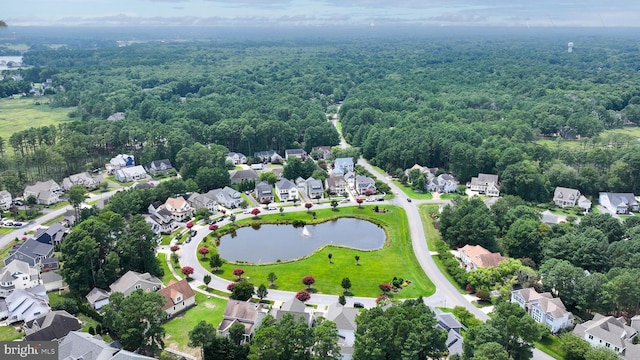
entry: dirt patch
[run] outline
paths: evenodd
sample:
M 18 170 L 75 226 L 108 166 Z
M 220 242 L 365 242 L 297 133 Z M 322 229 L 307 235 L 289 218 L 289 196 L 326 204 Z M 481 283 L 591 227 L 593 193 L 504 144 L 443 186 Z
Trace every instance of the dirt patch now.
M 210 303 L 205 303 L 205 307 L 209 309 L 212 309 L 218 307 L 214 304 Z

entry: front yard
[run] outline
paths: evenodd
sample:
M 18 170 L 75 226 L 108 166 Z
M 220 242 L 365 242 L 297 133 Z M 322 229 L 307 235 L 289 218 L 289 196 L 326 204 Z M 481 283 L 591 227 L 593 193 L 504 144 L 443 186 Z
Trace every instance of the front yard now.
M 417 192 L 409 185 L 405 185 L 400 182 L 401 181 L 396 180 L 392 180 L 393 183 L 400 188 L 407 197 L 418 200 L 429 200 L 433 199 L 433 195 L 429 192 L 423 193 L 425 192 Z

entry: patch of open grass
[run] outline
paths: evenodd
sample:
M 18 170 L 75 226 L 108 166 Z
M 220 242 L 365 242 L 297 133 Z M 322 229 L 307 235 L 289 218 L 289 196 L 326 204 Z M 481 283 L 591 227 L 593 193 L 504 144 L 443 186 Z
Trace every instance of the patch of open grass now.
M 461 195 L 454 193 L 446 193 L 440 195 L 440 199 L 445 200 L 451 200 L 456 199 L 461 197 Z
M 159 262 L 164 272 L 164 274 L 161 279 L 163 283 L 163 284 L 167 285 L 168 284 L 170 280 L 177 280 L 172 273 L 167 262 L 167 254 L 162 253 L 158 253 L 157 256 Z
M 1 249 L 0 250 L 0 259 L 4 259 L 9 256 L 9 251 L 12 249 L 14 244 L 22 243 L 20 242 L 11 241 L 8 245 Z
M 372 168 L 378 173 L 382 175 L 387 175 L 385 171 L 382 169 L 376 166 L 371 165 Z
M 566 354 L 561 348 L 560 339 L 556 336 L 548 336 L 550 337 L 545 337 L 541 340 L 534 343 L 535 347 L 556 359 L 561 360 L 566 358 Z
M 432 295 L 435 291 L 434 285 L 423 271 L 415 257 L 411 244 L 406 214 L 401 208 L 388 205 L 378 205 L 387 212 L 373 213 L 373 206 L 364 206 L 360 208 L 354 206 L 338 207 L 336 212 L 331 209 L 320 209 L 315 211 L 317 219 L 313 220 L 312 215 L 304 211 L 291 213 L 262 215 L 257 220 L 253 218 L 239 221 L 239 225 L 257 223 L 273 223 L 300 220 L 310 223 L 318 223 L 342 217 L 353 217 L 374 222 L 384 229 L 387 237 L 383 250 L 365 251 L 332 246 L 323 247 L 313 254 L 301 260 L 289 262 L 263 265 L 235 264 L 225 264 L 217 275 L 230 280 L 236 279 L 232 274 L 233 268 L 242 267 L 245 273 L 256 286 L 262 283 L 268 284 L 267 275 L 273 271 L 278 277 L 276 283 L 279 290 L 298 291 L 305 287 L 301 282 L 302 276 L 311 275 L 315 277 L 316 282 L 313 287 L 317 293 L 342 295 L 341 280 L 347 276 L 352 282 L 351 293 L 356 296 L 376 297 L 380 295 L 379 284 L 391 282 L 394 277 L 411 280 L 412 284 L 405 288 L 396 296 L 402 298 L 412 298 Z M 356 265 L 355 255 L 360 256 L 360 265 Z M 327 261 L 329 252 L 333 255 L 331 264 Z M 204 267 L 210 269 L 207 261 L 201 262 Z
M 188 334 L 199 322 L 203 320 L 211 324 L 216 328 L 221 321 L 227 301 L 213 296 L 208 298 L 203 293 L 196 292 L 196 301 L 197 305 L 178 315 L 163 325 L 167 334 L 164 339 L 166 346 L 176 349 L 180 351 L 195 355 L 199 354 L 199 349 L 188 347 L 189 338 Z
M 69 202 L 67 201 L 62 201 L 55 204 L 49 206 L 48 208 L 51 210 L 55 210 L 60 209 L 69 205 Z
M 18 330 L 13 326 L 8 325 L 6 326 L 0 326 L 0 341 L 12 341 L 20 339 L 25 335 L 22 331 Z
M 405 185 L 400 182 L 401 181 L 396 180 L 392 180 L 394 184 L 400 188 L 407 197 L 418 200 L 429 200 L 433 198 L 433 196 L 430 192 L 425 193 L 421 192 L 417 192 L 409 185 Z
M 60 215 L 58 216 L 53 218 L 43 223 L 43 225 L 48 226 L 50 226 L 56 223 L 58 223 L 62 221 L 64 217 L 64 215 Z
M 8 227 L 0 227 L 0 235 L 5 235 L 10 233 L 15 229 Z
M 161 245 L 170 245 L 171 241 L 172 240 L 179 234 L 182 229 L 179 228 L 175 230 L 170 234 L 168 234 L 162 235 L 162 238 Z

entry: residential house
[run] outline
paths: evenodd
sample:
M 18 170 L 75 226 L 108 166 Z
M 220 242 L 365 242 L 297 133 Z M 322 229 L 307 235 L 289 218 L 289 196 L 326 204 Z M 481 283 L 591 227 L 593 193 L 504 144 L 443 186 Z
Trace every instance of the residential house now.
M 278 168 L 273 168 L 269 169 L 276 177 L 279 180 L 283 178 L 283 174 L 284 168 L 282 167 L 276 167 Z
M 317 147 L 313 147 L 311 153 L 309 154 L 313 157 L 314 154 L 318 155 L 313 159 L 317 160 L 326 160 L 330 158 L 332 152 L 330 146 L 315 146 Z
M 298 190 L 294 183 L 287 179 L 282 179 L 275 184 L 275 189 L 278 196 L 281 202 L 291 201 L 295 199 L 299 199 Z
M 355 182 L 355 186 L 354 187 L 357 193 L 362 195 L 363 194 L 369 193 L 374 194 L 376 191 L 375 181 L 371 178 L 366 176 L 356 176 Z
M 640 359 L 640 345 L 634 344 L 640 326 L 632 320 L 632 326 L 628 326 L 623 317 L 617 318 L 610 316 L 606 316 L 599 314 L 595 314 L 594 318 L 582 324 L 577 324 L 573 330 L 574 334 L 586 341 L 592 346 L 597 347 L 605 347 L 615 352 L 624 359 Z
M 166 201 L 163 206 L 171 213 L 172 218 L 176 221 L 183 222 L 189 219 L 193 216 L 193 209 L 186 200 L 182 197 L 177 197 L 175 198 L 169 197 Z
M 59 260 L 55 257 L 44 258 L 40 263 L 41 265 L 42 271 L 46 271 L 55 270 L 59 268 Z
M 142 190 L 154 188 L 154 187 L 153 183 L 144 181 L 145 182 L 140 182 L 136 181 L 135 183 L 131 185 L 130 189 L 137 189 Z
M 103 341 L 99 335 L 92 335 L 88 333 L 74 331 L 70 331 L 60 344 L 58 350 L 58 359 L 65 360 L 153 360 L 153 358 L 145 356 L 121 349 L 116 342 L 110 344 Z
M 356 177 L 357 175 L 352 171 L 347 171 L 343 176 L 347 184 L 350 188 L 354 188 L 355 186 Z
M 0 208 L 4 211 L 9 210 L 13 203 L 13 199 L 11 193 L 5 190 L 1 190 L 3 191 L 0 191 Z
M 218 204 L 230 209 L 238 207 L 243 200 L 241 194 L 237 191 L 227 186 L 223 187 L 225 188 L 219 189 L 214 189 L 210 191 L 205 195 L 209 197 L 217 199 Z
M 569 207 L 578 206 L 588 211 L 590 210 L 592 203 L 587 198 L 582 195 L 579 190 L 575 189 L 560 187 L 556 187 L 553 198 L 554 203 L 558 206 L 565 207 Z
M 306 192 L 307 196 L 311 199 L 320 199 L 324 197 L 324 190 L 323 185 L 321 180 L 317 180 L 313 178 L 310 177 L 310 178 L 306 180 Z
M 65 288 L 63 277 L 55 271 L 43 271 L 40 275 L 41 282 L 47 292 L 56 291 Z
M 329 176 L 344 177 L 345 175 L 345 174 L 342 169 L 337 168 L 333 168 L 329 173 Z
M 263 181 L 256 184 L 255 191 L 255 196 L 258 202 L 263 204 L 267 203 L 271 203 L 275 201 L 274 195 L 273 186 L 267 182 Z
M 218 207 L 217 198 L 209 197 L 208 194 L 200 194 L 195 192 L 190 194 L 187 201 L 190 205 L 196 211 L 201 208 L 206 208 L 212 213 L 217 213 Z
M 153 175 L 155 176 L 160 175 L 166 175 L 175 170 L 170 161 L 171 160 L 165 159 L 161 159 L 163 160 L 155 160 L 150 163 L 149 168 L 149 172 Z
M 29 266 L 35 266 L 41 264 L 43 260 L 52 257 L 54 246 L 50 244 L 44 244 L 39 242 L 32 238 L 30 238 L 22 243 L 19 247 L 9 252 L 9 256 L 4 259 L 4 264 L 7 265 L 15 259 L 23 261 L 29 264 Z
M 62 183 L 62 187 L 65 191 L 69 191 L 73 185 L 80 185 L 84 187 L 88 190 L 92 190 L 98 187 L 100 182 L 99 178 L 94 177 L 87 172 L 81 172 L 83 173 L 74 174 L 67 177 L 63 179 Z
M 285 152 L 285 160 L 287 160 L 287 161 L 291 158 L 295 157 L 300 159 L 304 161 L 305 159 L 306 161 L 307 153 L 304 149 L 286 149 Z
M 567 311 L 560 298 L 554 298 L 549 292 L 539 293 L 533 288 L 524 288 L 526 289 L 516 290 L 511 292 L 511 301 L 518 304 L 537 322 L 545 325 L 550 328 L 552 333 L 556 333 L 559 331 L 573 326 L 574 317 L 572 313 Z
M 284 315 L 288 313 L 293 315 L 295 320 L 302 318 L 308 326 L 312 326 L 314 320 L 313 311 L 314 309 L 306 306 L 303 302 L 294 297 L 293 298 L 283 303 L 280 308 L 272 308 L 270 313 L 276 320 L 280 320 Z
M 334 169 L 339 169 L 343 171 L 343 173 L 352 172 L 355 170 L 353 158 L 349 157 L 345 158 L 336 158 L 334 162 Z
M 453 193 L 457 192 L 458 186 L 458 181 L 450 174 L 441 174 L 436 177 L 432 175 L 426 182 L 426 186 L 428 191 L 432 192 L 445 193 Z
M 335 303 L 328 306 L 325 316 L 327 320 L 335 322 L 338 332 L 339 339 L 338 340 L 338 344 L 340 347 L 340 353 L 345 357 L 350 358 L 353 353 L 355 341 L 355 333 L 357 329 L 356 318 L 358 314 L 358 310 L 354 308 L 344 306 L 338 303 Z
M 159 215 L 159 213 L 155 214 L 152 214 L 148 216 L 145 216 L 145 221 L 151 226 L 152 230 L 156 235 L 165 234 L 169 234 L 175 230 L 179 225 L 174 221 L 170 215 L 166 216 Z M 166 209 L 162 209 L 162 211 L 167 211 Z
M 506 259 L 499 253 L 493 253 L 479 245 L 470 245 L 468 244 L 463 247 L 458 249 L 460 259 L 467 271 L 471 271 L 483 267 L 494 267 Z
M 218 335 L 227 337 L 229 334 L 229 330 L 233 324 L 238 323 L 242 324 L 245 328 L 245 330 L 242 343 L 249 341 L 261 323 L 265 315 L 266 315 L 262 308 L 261 304 L 257 304 L 247 301 L 234 300 L 230 299 L 227 303 L 223 316 L 223 319 L 217 329 Z
M 163 287 L 162 281 L 156 277 L 147 273 L 142 274 L 134 271 L 129 271 L 110 285 L 111 293 L 120 292 L 127 296 L 139 289 L 146 291 L 157 291 Z
M 231 184 L 237 184 L 245 182 L 249 182 L 253 181 L 254 182 L 258 181 L 259 177 L 258 173 L 252 169 L 247 169 L 245 170 L 233 170 L 229 171 Z
M 99 310 L 105 305 L 109 304 L 109 298 L 110 294 L 105 290 L 95 287 L 85 296 L 91 308 L 95 310 Z
M 31 196 L 35 197 L 37 204 L 46 205 L 51 205 L 56 203 L 60 201 L 60 197 L 62 193 L 62 188 L 53 180 L 42 182 L 36 182 L 36 184 L 32 185 L 26 187 L 23 194 L 25 201 Z
M 600 205 L 615 214 L 628 214 L 631 212 L 637 212 L 639 208 L 638 203 L 633 193 L 618 193 L 600 192 L 599 197 L 599 201 Z
M 306 184 L 306 182 L 307 180 L 301 177 L 299 177 L 293 182 L 296 184 L 299 193 L 306 193 L 307 182 Z
M 254 157 L 260 160 L 260 162 L 265 163 L 280 164 L 284 163 L 282 158 L 276 151 L 272 150 L 256 152 L 255 151 L 254 156 Z
M 105 168 L 107 173 L 111 174 L 120 169 L 127 167 L 131 167 L 135 165 L 135 159 L 133 155 L 119 154 L 110 160 L 109 163 L 105 164 Z
M 325 185 L 328 192 L 335 195 L 341 195 L 347 192 L 347 184 L 342 176 L 334 176 L 332 175 L 325 179 Z
M 500 190 L 499 181 L 498 183 L 499 178 L 498 175 L 492 174 L 487 174 L 481 173 L 476 177 L 472 177 L 471 181 L 467 186 L 473 191 L 477 191 L 478 193 L 485 194 L 488 196 L 492 196 L 496 197 L 499 196 Z
M 63 217 L 60 223 L 63 227 L 68 228 L 72 227 L 75 224 L 76 220 L 76 211 L 72 209 L 69 209 L 64 212 L 62 216 L 64 216 Z
M 16 289 L 28 289 L 39 285 L 39 268 L 36 266 L 31 266 L 26 262 L 18 260 L 13 260 L 4 267 L 0 269 L 0 298 L 4 298 L 11 294 Z
M 6 318 L 6 322 L 10 324 L 21 321 L 27 322 L 31 321 L 44 314 L 50 312 L 49 299 L 46 293 L 44 286 L 39 285 L 28 289 L 16 289 L 4 299 L 0 299 L 0 319 Z
M 408 177 L 412 170 L 416 170 L 421 171 L 419 172 L 423 174 L 432 173 L 432 175 L 435 171 L 433 173 L 431 171 L 432 170 L 427 167 L 424 167 L 418 164 L 414 164 L 411 168 L 407 169 L 404 170 L 404 174 Z
M 450 313 L 444 312 L 439 309 L 435 308 L 433 309 L 437 322 L 436 328 L 441 329 L 447 332 L 446 346 L 447 346 L 449 356 L 455 354 L 462 355 L 463 351 L 463 338 L 460 331 L 465 327 Z
M 68 230 L 59 223 L 55 223 L 50 226 L 45 228 L 38 228 L 34 235 L 34 239 L 40 243 L 54 245 L 58 245 L 62 243 L 63 239 L 66 235 Z
M 25 334 L 23 340 L 28 341 L 61 341 L 69 332 L 81 330 L 82 324 L 80 320 L 66 311 L 62 310 L 51 311 L 32 320 L 24 323 L 23 327 Z
M 163 309 L 167 314 L 169 318 L 195 305 L 195 294 L 188 282 L 187 279 L 183 279 L 178 282 L 171 280 L 166 287 L 157 291 L 158 294 L 162 295 L 165 299 L 165 303 Z
M 147 178 L 147 174 L 143 166 L 137 165 L 138 166 L 125 167 L 114 171 L 114 176 L 117 181 L 122 182 L 129 182 L 141 180 Z
M 240 153 L 233 152 L 229 152 L 226 157 L 226 161 L 230 162 L 234 165 L 246 164 L 247 162 L 247 158 L 244 154 Z
M 548 210 L 546 210 L 541 213 L 540 212 L 541 218 L 541 222 L 546 224 L 550 226 L 556 225 L 560 223 L 561 223 L 561 219 L 559 216 L 552 213 Z

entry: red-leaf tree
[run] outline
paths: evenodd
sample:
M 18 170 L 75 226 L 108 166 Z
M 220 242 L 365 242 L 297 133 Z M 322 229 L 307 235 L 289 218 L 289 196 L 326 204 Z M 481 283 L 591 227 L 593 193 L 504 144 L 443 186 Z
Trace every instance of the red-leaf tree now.
M 307 289 L 310 289 L 311 287 L 315 282 L 315 278 L 312 276 L 309 275 L 304 277 L 303 276 L 302 283 L 307 286 Z
M 218 229 L 220 227 L 216 224 L 210 224 L 208 228 L 210 229 L 208 230 L 214 231 Z
M 226 288 L 229 291 L 233 291 L 234 287 L 235 287 L 235 283 L 231 282 L 233 283 L 229 283 Z
M 256 218 L 260 213 L 261 212 L 259 208 L 254 208 L 253 210 L 252 208 L 251 214 L 255 216 Z
M 236 276 L 237 276 L 238 280 L 241 280 L 242 275 L 244 274 L 244 270 L 241 268 L 235 268 L 233 271 L 233 275 Z
M 190 221 L 186 223 L 186 227 L 189 229 L 193 227 L 194 225 L 195 224 L 191 221 Z
M 202 256 L 203 254 L 203 258 L 207 256 L 206 255 L 211 251 L 209 249 L 205 247 L 201 247 L 198 251 Z
M 180 247 L 176 245 L 174 245 L 170 247 L 171 252 L 175 252 L 174 253 L 179 250 L 180 250 Z
M 392 285 L 387 283 L 381 283 L 379 286 L 379 287 L 385 295 L 392 290 Z
M 358 207 L 361 208 L 361 204 L 363 203 L 364 199 L 362 198 L 357 198 L 355 199 L 358 204 Z
M 304 302 L 308 301 L 311 297 L 310 293 L 304 290 L 300 290 L 302 291 L 297 292 L 295 296 L 296 298 L 302 302 Z
M 182 274 L 186 275 L 187 277 L 187 278 L 194 273 L 194 268 L 190 266 L 183 266 L 181 270 Z
M 309 212 L 313 205 L 311 202 L 306 202 L 308 203 L 304 203 L 306 204 L 304 205 L 307 210 L 307 212 Z
M 375 192 L 371 189 L 366 189 L 364 192 L 365 195 L 370 196 L 374 194 Z

